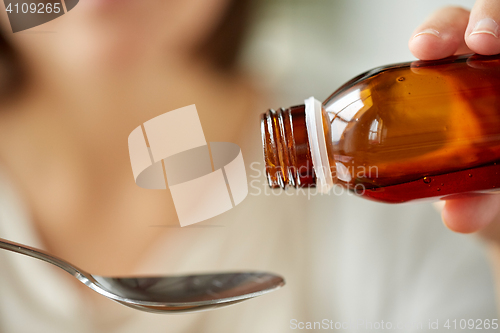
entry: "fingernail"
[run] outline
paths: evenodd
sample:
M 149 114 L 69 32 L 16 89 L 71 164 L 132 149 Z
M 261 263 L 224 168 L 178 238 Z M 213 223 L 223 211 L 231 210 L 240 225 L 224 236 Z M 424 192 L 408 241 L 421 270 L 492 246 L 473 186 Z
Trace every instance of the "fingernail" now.
M 440 33 L 437 30 L 433 29 L 426 29 L 414 35 L 413 38 L 415 38 L 419 36 L 428 34 L 429 35 L 433 35 L 437 37 L 440 37 Z
M 476 23 L 472 32 L 470 35 L 479 34 L 488 34 L 492 35 L 496 38 L 498 38 L 498 32 L 499 28 L 498 25 L 493 19 L 489 18 L 484 18 Z

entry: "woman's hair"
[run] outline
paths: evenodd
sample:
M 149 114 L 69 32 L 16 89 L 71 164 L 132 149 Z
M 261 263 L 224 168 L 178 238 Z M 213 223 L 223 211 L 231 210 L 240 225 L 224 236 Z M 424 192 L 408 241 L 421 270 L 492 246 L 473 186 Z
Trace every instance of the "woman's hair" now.
M 3 31 L 0 28 L 0 99 L 11 95 L 16 92 L 23 82 L 25 77 L 25 73 L 20 56 L 13 48 L 11 44 L 7 40 Z
M 233 0 L 228 5 L 227 9 L 214 31 L 198 49 L 196 54 L 203 58 L 217 70 L 220 71 L 228 72 L 234 69 L 243 43 L 249 20 L 250 4 L 250 0 Z M 25 79 L 25 67 L 23 66 L 21 57 L 12 46 L 6 37 L 4 32 L 0 30 L 0 97 L 8 96 L 17 91 Z
M 221 21 L 212 34 L 201 46 L 198 51 L 199 56 L 203 57 L 211 62 L 216 70 L 229 71 L 235 68 L 236 63 L 243 44 L 250 20 L 250 16 L 252 12 L 251 0 L 232 0 L 227 9 Z

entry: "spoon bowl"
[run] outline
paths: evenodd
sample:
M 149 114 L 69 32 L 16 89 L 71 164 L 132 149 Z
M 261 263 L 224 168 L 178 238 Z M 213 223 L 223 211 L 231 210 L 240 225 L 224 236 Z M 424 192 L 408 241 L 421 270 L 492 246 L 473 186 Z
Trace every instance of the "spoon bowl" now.
M 0 238 L 0 248 L 42 260 L 52 264 L 68 272 L 88 287 L 106 297 L 127 306 L 147 312 L 166 313 L 193 312 L 206 310 L 230 305 L 265 294 L 280 288 L 285 284 L 284 279 L 280 276 L 264 272 L 242 272 L 150 277 L 106 277 L 90 274 L 66 261 L 49 254 L 44 251 L 9 241 Z

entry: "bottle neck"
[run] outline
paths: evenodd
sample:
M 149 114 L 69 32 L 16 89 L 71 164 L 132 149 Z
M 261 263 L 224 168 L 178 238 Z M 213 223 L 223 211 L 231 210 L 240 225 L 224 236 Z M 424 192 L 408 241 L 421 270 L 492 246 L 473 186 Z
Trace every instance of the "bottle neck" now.
M 266 174 L 270 187 L 275 188 L 279 187 L 286 188 L 286 186 L 299 187 L 314 187 L 316 184 L 316 176 L 313 167 L 307 129 L 305 107 L 303 104 L 285 109 L 281 109 L 277 111 L 271 110 L 261 116 L 261 129 L 265 162 L 266 166 Z

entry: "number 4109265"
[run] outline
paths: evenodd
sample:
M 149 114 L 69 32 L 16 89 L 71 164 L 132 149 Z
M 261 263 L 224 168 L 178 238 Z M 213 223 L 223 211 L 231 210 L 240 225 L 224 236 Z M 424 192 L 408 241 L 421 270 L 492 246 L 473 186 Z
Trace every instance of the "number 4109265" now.
M 452 320 L 448 319 L 443 326 L 448 329 L 493 329 L 495 330 L 499 328 L 498 319 L 493 319 L 491 320 L 487 319 L 481 320 L 483 319 L 475 319 L 477 320 L 471 319 L 466 320 L 464 319 L 458 320 L 456 319 Z
M 16 3 L 13 7 L 10 2 L 6 9 L 9 14 L 13 12 L 16 13 L 38 13 L 42 14 L 47 13 L 60 13 L 61 11 L 60 3 L 21 3 L 23 4 Z

